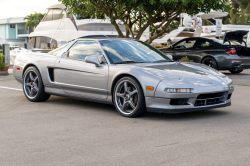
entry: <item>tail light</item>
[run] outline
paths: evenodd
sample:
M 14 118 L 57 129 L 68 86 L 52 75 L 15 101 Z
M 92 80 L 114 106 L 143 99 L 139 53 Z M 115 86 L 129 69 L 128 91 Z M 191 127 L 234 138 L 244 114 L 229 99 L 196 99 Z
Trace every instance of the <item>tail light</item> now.
M 238 54 L 235 52 L 237 51 L 233 49 L 230 49 L 226 50 L 226 53 L 231 54 Z

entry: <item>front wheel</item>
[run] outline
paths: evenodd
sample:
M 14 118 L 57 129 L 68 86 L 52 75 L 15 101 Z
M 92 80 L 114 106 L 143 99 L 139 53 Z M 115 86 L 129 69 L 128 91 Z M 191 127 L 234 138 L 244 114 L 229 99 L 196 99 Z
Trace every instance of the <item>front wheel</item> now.
M 217 70 L 218 70 L 218 66 L 217 63 L 214 58 L 210 57 L 206 57 L 202 62 L 202 64 L 204 64 Z
M 113 100 L 116 110 L 122 115 L 126 117 L 134 117 L 143 115 L 146 111 L 145 103 L 145 99 L 142 88 L 138 82 L 138 81 L 131 77 L 123 77 L 125 78 L 121 78 L 116 84 L 113 93 Z
M 230 69 L 229 71 L 234 74 L 237 74 L 242 72 L 244 70 L 242 69 L 239 70 L 235 69 Z
M 34 67 L 30 67 L 25 71 L 23 79 L 23 90 L 26 97 L 29 101 L 35 102 L 46 101 L 50 96 L 49 94 L 45 93 L 44 88 L 44 87 L 41 76 L 38 70 Z

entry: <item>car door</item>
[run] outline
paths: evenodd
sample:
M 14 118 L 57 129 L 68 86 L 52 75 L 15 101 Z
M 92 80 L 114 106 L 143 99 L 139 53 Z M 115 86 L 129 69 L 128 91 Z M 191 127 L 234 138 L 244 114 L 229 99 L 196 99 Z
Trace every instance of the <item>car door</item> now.
M 193 47 L 197 39 L 195 38 L 188 38 L 190 39 L 185 39 L 177 43 L 173 46 L 173 49 L 175 52 L 174 56 L 173 54 L 173 59 L 176 61 L 180 60 L 181 58 L 186 56 L 190 58 L 192 57 L 194 47 Z
M 101 49 L 99 43 L 93 40 L 79 40 L 70 48 L 65 56 L 56 60 L 55 65 L 56 80 L 58 84 L 64 91 L 67 95 L 71 95 L 79 97 L 86 97 L 103 99 L 107 99 L 108 69 L 108 65 L 106 62 Z M 94 64 L 85 62 L 85 58 L 88 56 L 97 56 L 101 64 L 101 67 L 98 67 Z
M 201 61 L 204 57 L 209 55 L 212 56 L 216 53 L 216 46 L 214 41 L 212 40 L 202 38 L 200 39 L 195 43 L 194 48 L 195 51 L 193 51 L 197 54 L 194 54 L 193 59 L 196 62 L 200 62 L 201 64 Z

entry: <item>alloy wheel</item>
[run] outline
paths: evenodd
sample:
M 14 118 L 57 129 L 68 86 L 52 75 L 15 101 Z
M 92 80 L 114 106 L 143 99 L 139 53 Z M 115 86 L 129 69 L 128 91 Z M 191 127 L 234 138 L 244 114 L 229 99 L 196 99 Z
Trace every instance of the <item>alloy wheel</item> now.
M 35 98 L 37 95 L 39 91 L 39 78 L 37 74 L 33 71 L 28 71 L 30 72 L 26 73 L 25 78 L 23 79 L 25 79 L 24 83 L 23 87 L 24 85 L 24 90 L 27 97 L 31 98 Z
M 116 106 L 119 110 L 122 113 L 127 115 L 133 113 L 135 110 L 138 104 L 138 92 L 136 86 L 131 82 L 127 80 L 123 80 L 125 81 L 120 82 L 115 91 L 115 102 Z
M 217 69 L 217 65 L 214 59 L 210 58 L 205 58 L 203 62 L 203 64 L 204 64 L 215 69 Z

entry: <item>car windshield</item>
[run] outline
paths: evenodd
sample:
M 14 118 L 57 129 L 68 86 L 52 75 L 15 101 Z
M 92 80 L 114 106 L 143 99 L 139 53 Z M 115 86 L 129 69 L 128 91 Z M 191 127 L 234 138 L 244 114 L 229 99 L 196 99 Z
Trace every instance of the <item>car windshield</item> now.
M 134 63 L 143 63 L 162 62 L 169 62 L 173 61 L 164 54 L 157 49 L 143 42 L 134 40 L 102 40 L 100 41 L 99 41 L 109 60 L 111 64 L 115 64 Z

